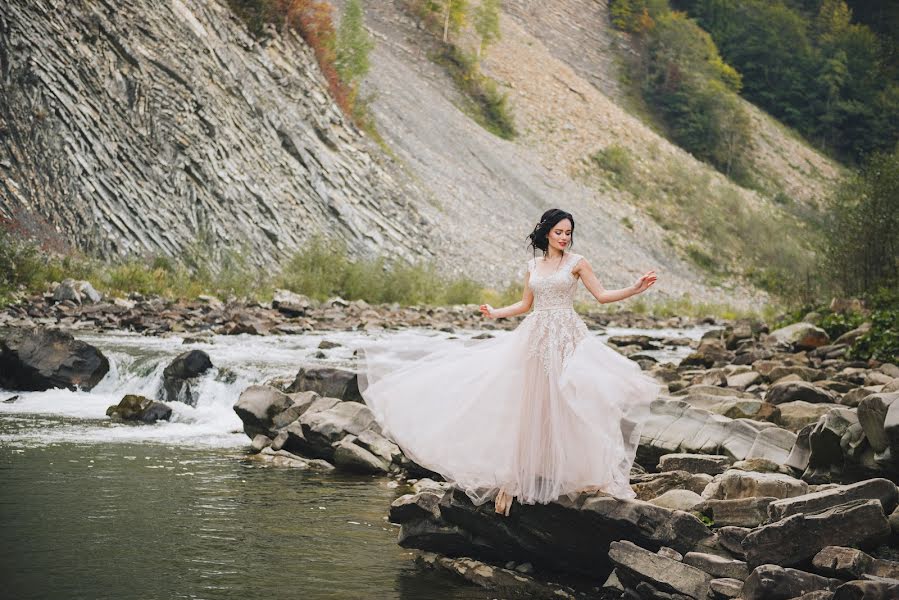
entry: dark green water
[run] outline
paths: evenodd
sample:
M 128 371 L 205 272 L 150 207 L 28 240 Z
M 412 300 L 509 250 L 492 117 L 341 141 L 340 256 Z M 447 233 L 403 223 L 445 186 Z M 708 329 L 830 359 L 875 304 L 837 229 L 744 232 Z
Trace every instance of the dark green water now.
M 384 520 L 389 503 L 402 492 L 387 487 L 388 479 L 312 473 L 263 466 L 246 458 L 244 449 L 179 447 L 150 443 L 19 443 L 11 432 L 18 427 L 8 415 L 0 415 L 0 509 L 2 597 L 20 599 L 237 599 L 274 597 L 313 599 L 489 599 L 491 594 L 446 574 L 418 570 L 410 553 L 396 545 L 397 528 Z

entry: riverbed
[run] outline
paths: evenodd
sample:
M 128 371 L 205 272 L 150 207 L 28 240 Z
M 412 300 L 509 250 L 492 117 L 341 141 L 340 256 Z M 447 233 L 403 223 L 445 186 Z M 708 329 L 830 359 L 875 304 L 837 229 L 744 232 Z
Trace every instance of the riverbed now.
M 90 392 L 62 390 L 23 393 L 0 390 L 0 518 L 5 596 L 13 598 L 243 598 L 276 594 L 287 598 L 479 599 L 494 596 L 446 574 L 418 570 L 411 553 L 396 545 L 397 528 L 386 521 L 387 505 L 408 489 L 389 478 L 313 472 L 271 467 L 248 458 L 249 442 L 232 407 L 242 390 L 250 385 L 295 375 L 301 365 L 318 364 L 352 367 L 354 344 L 374 338 L 400 348 L 405 341 L 430 337 L 443 343 L 463 343 L 481 331 L 446 333 L 427 330 L 395 332 L 327 332 L 289 336 L 215 336 L 207 343 L 184 345 L 182 337 L 150 337 L 127 333 L 79 334 L 75 337 L 99 347 L 111 361 L 110 373 Z M 194 347 L 207 351 L 215 367 L 201 381 L 197 407 L 174 402 L 171 421 L 147 425 L 114 424 L 104 413 L 127 392 L 155 397 L 161 385 L 163 368 L 179 353 Z M 634 334 L 698 339 L 705 329 L 645 330 L 609 328 L 598 336 Z M 645 352 L 662 361 L 677 361 L 689 351 L 688 345 Z M 339 345 L 319 351 L 322 339 Z

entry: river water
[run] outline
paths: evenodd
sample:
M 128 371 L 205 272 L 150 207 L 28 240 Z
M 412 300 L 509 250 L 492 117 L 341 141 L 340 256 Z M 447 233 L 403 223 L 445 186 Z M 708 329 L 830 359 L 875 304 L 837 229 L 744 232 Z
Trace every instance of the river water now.
M 248 458 L 249 441 L 232 407 L 244 388 L 277 377 L 292 377 L 303 364 L 352 365 L 354 344 L 374 336 L 399 348 L 411 339 L 470 337 L 480 332 L 445 333 L 420 330 L 397 333 L 332 332 L 292 336 L 215 336 L 212 342 L 184 346 L 180 337 L 156 338 L 130 334 L 76 334 L 77 338 L 99 347 L 110 360 L 110 372 L 92 392 L 60 390 L 20 393 L 0 390 L 0 401 L 19 395 L 13 402 L 0 402 L 0 564 L 5 597 L 87 599 L 244 598 L 276 594 L 286 598 L 469 599 L 491 598 L 491 594 L 446 574 L 419 570 L 412 561 L 413 554 L 396 545 L 397 527 L 385 521 L 389 502 L 409 490 L 385 477 L 325 474 L 270 467 Z M 207 351 L 215 367 L 202 379 L 197 407 L 174 402 L 171 421 L 148 425 L 114 424 L 104 414 L 128 392 L 155 398 L 162 382 L 162 370 L 178 354 L 193 347 Z M 704 329 L 674 330 L 608 329 L 601 337 L 632 333 L 697 339 Z M 690 350 L 682 347 L 649 352 L 661 360 L 677 360 Z M 316 357 L 322 339 L 342 344 Z

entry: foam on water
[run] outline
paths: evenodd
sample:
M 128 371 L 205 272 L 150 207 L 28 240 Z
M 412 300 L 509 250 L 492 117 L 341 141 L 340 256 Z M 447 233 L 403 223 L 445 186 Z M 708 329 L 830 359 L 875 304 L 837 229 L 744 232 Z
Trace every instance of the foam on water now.
M 466 339 L 482 332 L 472 331 L 451 334 L 429 330 L 413 329 L 394 332 L 334 332 L 284 336 L 213 336 L 213 343 L 184 345 L 181 337 L 152 337 L 124 332 L 75 336 L 98 347 L 110 360 L 110 372 L 91 392 L 56 389 L 39 392 L 16 392 L 0 390 L 0 401 L 18 394 L 18 399 L 10 403 L 0 402 L 0 414 L 6 423 L 0 442 L 33 445 L 60 442 L 94 443 L 119 441 L 226 447 L 246 445 L 248 441 L 233 407 L 241 392 L 250 385 L 263 383 L 275 377 L 293 377 L 301 366 L 312 364 L 352 367 L 354 363 L 353 350 L 362 342 L 373 343 L 394 353 L 397 361 L 405 360 L 404 350 L 455 337 Z M 178 402 L 168 403 L 173 410 L 171 420 L 149 425 L 114 423 L 105 414 L 108 407 L 118 403 L 125 394 L 135 394 L 159 399 L 164 368 L 179 354 L 189 349 L 202 349 L 209 354 L 214 367 L 200 379 L 197 407 Z M 659 337 L 683 337 L 698 339 L 707 328 L 656 330 L 611 328 L 599 335 L 604 339 L 612 335 L 643 334 Z M 648 351 L 660 360 L 675 360 L 690 351 L 685 347 L 672 350 Z M 324 338 L 341 345 L 324 351 L 325 358 L 315 358 L 319 344 Z M 494 331 L 493 335 L 501 336 L 508 332 Z

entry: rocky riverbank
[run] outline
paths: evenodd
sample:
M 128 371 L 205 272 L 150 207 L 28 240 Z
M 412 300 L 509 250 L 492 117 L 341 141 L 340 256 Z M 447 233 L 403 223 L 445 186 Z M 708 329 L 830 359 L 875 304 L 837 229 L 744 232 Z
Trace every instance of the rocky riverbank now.
M 175 300 L 131 294 L 126 298 L 103 298 L 86 282 L 66 280 L 41 295 L 30 296 L 0 311 L 0 327 L 55 327 L 72 330 L 133 331 L 148 335 L 184 334 L 257 335 L 278 335 L 333 330 L 397 329 L 411 327 L 419 327 L 451 332 L 457 329 L 514 329 L 522 317 L 492 321 L 482 318 L 475 305 L 459 305 L 447 307 L 373 305 L 361 300 L 351 301 L 335 298 L 322 302 L 284 290 L 277 290 L 271 303 L 224 301 L 211 296 L 202 296 L 192 301 Z M 597 312 L 583 316 L 589 327 L 596 329 L 611 326 L 648 328 L 692 326 L 709 320 L 680 317 L 661 319 L 630 313 L 605 314 Z

